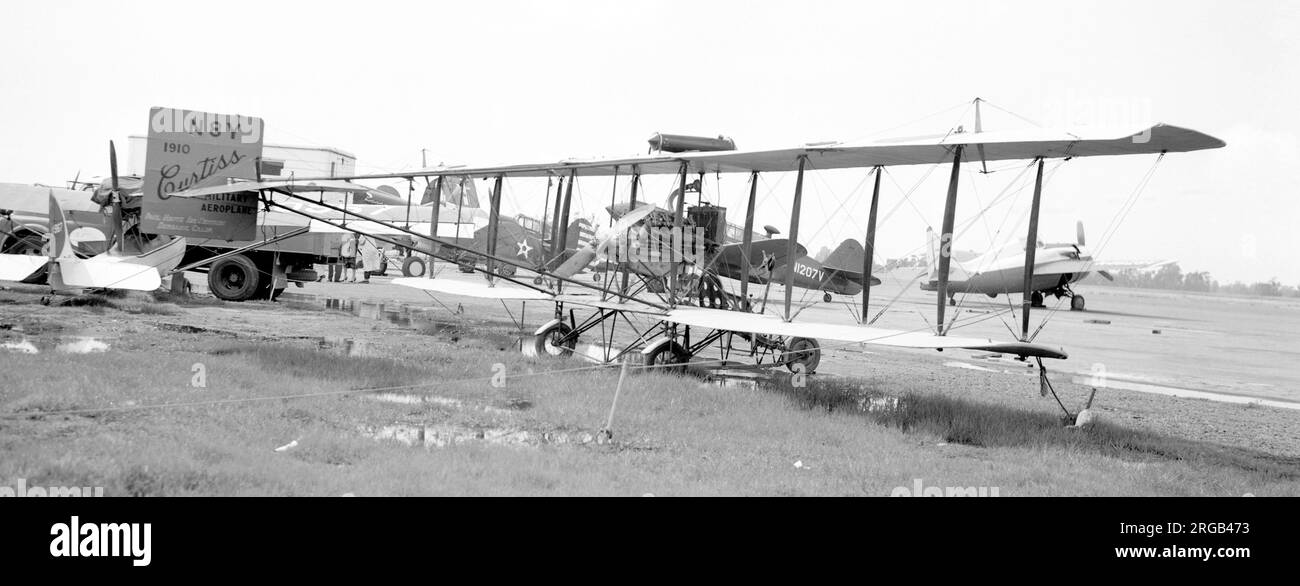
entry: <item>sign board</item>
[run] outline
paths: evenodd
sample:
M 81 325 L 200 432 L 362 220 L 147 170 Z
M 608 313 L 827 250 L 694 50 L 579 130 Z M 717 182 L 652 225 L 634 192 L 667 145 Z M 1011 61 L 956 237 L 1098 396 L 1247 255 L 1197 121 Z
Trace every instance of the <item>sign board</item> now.
M 263 120 L 258 118 L 154 107 L 150 113 L 141 219 L 141 230 L 146 233 L 185 236 L 200 240 L 251 240 L 256 237 L 257 197 L 251 193 L 215 195 L 204 198 L 174 198 L 171 194 L 189 189 L 224 185 L 232 178 L 256 180 L 263 146 Z

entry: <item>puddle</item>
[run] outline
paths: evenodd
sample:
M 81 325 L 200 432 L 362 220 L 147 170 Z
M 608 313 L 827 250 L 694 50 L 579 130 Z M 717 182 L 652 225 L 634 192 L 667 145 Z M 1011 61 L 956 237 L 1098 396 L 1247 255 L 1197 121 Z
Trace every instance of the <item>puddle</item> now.
M 73 341 L 60 344 L 55 347 L 55 352 L 60 352 L 77 354 L 98 353 L 105 352 L 109 349 L 109 345 L 94 338 L 88 337 L 80 337 Z
M 339 353 L 344 356 L 355 357 L 371 357 L 382 356 L 381 352 L 377 349 L 372 341 L 338 336 L 325 336 L 317 338 L 319 350 Z
M 467 407 L 463 402 L 457 399 L 438 396 L 403 393 L 381 393 L 370 395 L 363 395 L 362 399 L 374 401 L 404 405 L 435 405 L 459 410 Z M 473 407 L 475 409 L 487 414 L 501 416 L 510 416 L 533 407 L 531 402 L 521 399 L 507 399 L 501 402 L 505 407 L 489 406 Z
M 558 432 L 538 433 L 515 428 L 473 428 L 441 424 L 437 425 L 393 425 L 378 427 L 363 427 L 359 430 L 364 435 L 380 441 L 395 441 L 411 447 L 438 448 L 479 443 L 497 445 L 534 448 L 549 445 L 584 445 L 594 443 L 596 439 L 593 434 L 585 432 Z
M 39 349 L 31 342 L 25 338 L 18 342 L 6 342 L 0 345 L 0 350 L 29 354 L 35 354 L 39 353 Z
M 864 397 L 858 401 L 858 410 L 869 413 L 897 411 L 900 404 L 900 398 L 892 396 L 887 396 L 883 397 Z
M 63 353 L 78 354 L 99 353 L 108 352 L 110 345 L 92 337 L 74 337 L 65 341 L 57 342 L 51 347 L 48 342 L 43 343 L 45 350 Z M 12 352 L 28 354 L 38 354 L 42 349 L 26 337 L 16 342 L 11 341 L 0 344 L 0 351 Z

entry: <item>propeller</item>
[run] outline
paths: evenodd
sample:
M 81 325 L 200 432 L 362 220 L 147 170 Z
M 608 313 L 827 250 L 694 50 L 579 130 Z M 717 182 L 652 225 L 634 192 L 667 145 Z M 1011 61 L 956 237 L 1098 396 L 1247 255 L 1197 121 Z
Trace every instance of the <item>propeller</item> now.
M 1086 243 L 1084 226 L 1082 221 L 1077 221 L 1076 226 L 1077 245 L 1080 247 L 1084 247 Z
M 589 245 L 579 250 L 565 262 L 555 269 L 553 274 L 562 278 L 569 278 L 587 267 L 595 260 L 598 251 L 606 248 L 611 241 L 615 240 L 633 226 L 642 221 L 658 209 L 652 205 L 643 205 L 631 210 L 620 218 L 608 231 L 598 235 L 598 239 L 593 239 Z
M 110 140 L 110 168 L 111 176 L 110 183 L 112 190 L 110 204 L 112 208 L 113 233 L 108 243 L 108 248 L 111 249 L 115 239 L 120 252 L 125 253 L 125 231 L 123 227 L 122 206 L 116 150 L 114 142 Z

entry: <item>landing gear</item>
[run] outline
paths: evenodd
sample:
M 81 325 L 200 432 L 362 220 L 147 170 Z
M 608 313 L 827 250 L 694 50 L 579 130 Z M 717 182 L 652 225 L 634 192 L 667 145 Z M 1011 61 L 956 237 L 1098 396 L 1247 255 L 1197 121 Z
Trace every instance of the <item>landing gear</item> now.
M 1051 292 L 1056 298 L 1070 297 L 1070 307 L 1071 311 L 1085 311 L 1086 303 L 1084 296 L 1076 293 L 1067 285 L 1063 285 Z
M 1036 308 L 1044 308 L 1044 297 L 1042 292 L 1038 291 L 1034 291 L 1031 295 L 1031 307 Z
M 404 276 L 409 277 L 422 277 L 426 274 L 427 266 L 425 260 L 416 256 L 408 256 L 403 262 L 401 270 Z
M 827 292 L 825 292 L 823 296 L 823 302 L 828 303 L 832 302 L 832 297 L 831 293 Z
M 813 374 L 820 362 L 820 347 L 817 340 L 810 338 L 794 337 L 787 343 L 785 352 L 786 366 L 792 372 L 797 372 L 800 365 L 804 374 Z
M 955 298 L 955 295 L 951 295 L 949 299 L 949 305 L 952 306 L 956 306 L 957 302 Z
M 685 372 L 685 366 L 691 357 L 680 344 L 674 341 L 660 345 L 646 355 L 644 364 L 656 371 L 665 372 L 673 374 L 681 374 Z
M 577 337 L 569 335 L 573 330 L 569 325 L 562 322 L 557 322 L 535 337 L 535 348 L 537 356 L 567 357 L 571 355 L 576 347 Z
M 1071 299 L 1071 311 L 1085 311 L 1085 299 L 1083 295 L 1074 294 Z

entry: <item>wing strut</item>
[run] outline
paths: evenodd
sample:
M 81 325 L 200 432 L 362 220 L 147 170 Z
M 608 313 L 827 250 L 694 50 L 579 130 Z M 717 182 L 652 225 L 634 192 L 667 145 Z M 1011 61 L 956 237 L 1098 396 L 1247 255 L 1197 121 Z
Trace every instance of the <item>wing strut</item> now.
M 669 273 L 670 279 L 670 299 L 676 300 L 679 292 L 679 267 L 677 263 L 681 260 L 685 253 L 684 245 L 685 241 L 684 234 L 685 202 L 687 183 L 688 163 L 682 160 L 680 168 L 680 177 L 678 195 L 675 206 L 673 233 L 673 238 L 677 240 L 676 249 L 671 251 L 672 268 Z
M 807 155 L 800 155 L 799 159 L 795 192 L 792 208 L 790 231 L 787 246 L 787 262 L 791 268 L 798 257 L 796 253 L 803 186 Z M 790 270 L 786 272 L 784 306 L 786 322 L 791 320 L 791 311 L 794 271 Z
M 636 209 L 638 190 L 640 179 L 639 167 L 634 165 L 632 168 L 632 178 L 630 198 L 629 213 Z M 621 278 L 621 293 L 627 293 L 629 286 L 630 275 L 628 270 L 623 270 Z M 625 246 L 620 247 L 620 251 L 626 251 L 630 247 L 630 243 L 625 243 Z M 618 259 L 625 262 L 631 260 L 626 258 Z M 626 231 L 621 237 L 626 238 Z
M 431 241 L 430 249 L 435 253 L 440 252 L 438 241 L 438 228 L 440 220 L 440 212 L 442 201 L 442 191 L 444 180 L 444 176 L 438 176 L 435 187 L 435 198 L 432 204 L 430 233 Z M 428 260 L 425 270 L 425 278 L 433 278 L 433 266 L 434 258 L 432 255 Z M 459 230 L 459 218 L 457 218 L 456 228 Z
M 1024 279 L 1022 309 L 1022 335 L 1021 340 L 1027 342 L 1029 338 L 1030 313 L 1033 293 L 1032 286 L 1033 272 L 1036 260 L 1037 237 L 1044 166 L 1044 160 L 1040 157 L 1038 161 L 1038 166 L 1029 220 L 1028 233 L 1026 243 L 1026 254 L 1024 268 Z
M 484 246 L 488 256 L 487 263 L 487 276 L 488 282 L 493 284 L 497 266 L 493 259 L 496 255 L 501 203 L 503 176 L 499 174 L 495 179 L 491 196 L 487 240 Z
M 752 171 L 750 181 L 751 185 L 748 198 L 742 245 L 740 284 L 740 294 L 742 309 L 748 312 L 748 291 L 751 263 L 753 232 L 757 185 L 759 171 Z
M 869 322 L 869 304 L 871 283 L 874 260 L 874 245 L 876 230 L 878 206 L 881 184 L 882 166 L 876 166 L 873 171 L 875 173 L 873 193 L 870 208 L 867 229 L 864 242 L 865 248 L 862 283 L 863 289 L 862 312 L 860 322 L 865 325 Z
M 558 181 L 555 194 L 555 206 L 551 214 L 550 247 L 550 254 L 551 262 L 554 263 L 558 257 L 560 250 L 558 246 L 558 240 L 560 217 L 563 200 L 563 191 L 565 180 L 564 176 L 560 175 Z M 548 184 L 548 199 L 549 197 L 549 182 Z
M 562 254 L 568 249 L 568 239 L 571 208 L 573 193 L 577 170 L 571 170 L 560 218 L 560 223 L 555 228 L 553 236 L 557 238 L 556 245 L 557 256 Z
M 948 285 L 951 256 L 951 251 L 955 218 L 955 209 L 958 190 L 960 166 L 965 145 L 957 145 L 954 152 L 952 172 L 951 173 L 939 245 L 939 270 L 937 290 L 938 295 L 937 306 L 937 334 L 941 336 L 945 335 L 944 322 L 945 311 L 948 300 Z

